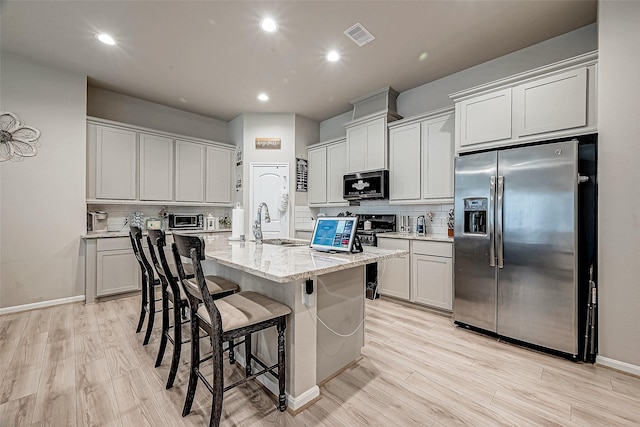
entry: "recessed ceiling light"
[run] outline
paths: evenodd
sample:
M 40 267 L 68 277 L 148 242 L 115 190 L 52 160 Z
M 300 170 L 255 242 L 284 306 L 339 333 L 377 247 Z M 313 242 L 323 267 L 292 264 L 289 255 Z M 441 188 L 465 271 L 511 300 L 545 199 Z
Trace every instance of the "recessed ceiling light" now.
M 263 93 L 262 93 L 257 96 L 257 97 L 259 100 L 265 102 L 269 100 L 269 96 L 267 94 Z
M 338 52 L 334 51 L 330 51 L 327 55 L 326 57 L 328 61 L 333 62 L 335 62 L 339 60 L 340 58 L 340 56 Z
M 115 45 L 116 43 L 114 39 L 109 35 L 105 33 L 99 33 L 101 34 L 96 34 L 97 39 L 101 41 L 103 43 L 109 45 Z
M 261 26 L 264 31 L 271 32 L 275 32 L 277 29 L 277 25 L 273 19 L 269 18 L 265 18 L 261 23 Z

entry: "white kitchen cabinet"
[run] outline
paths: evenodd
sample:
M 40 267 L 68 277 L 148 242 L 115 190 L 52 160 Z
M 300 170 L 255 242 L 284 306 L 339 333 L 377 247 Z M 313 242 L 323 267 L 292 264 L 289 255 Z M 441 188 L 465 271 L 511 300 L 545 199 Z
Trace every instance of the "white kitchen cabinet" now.
M 389 258 L 378 263 L 378 292 L 382 295 L 390 296 L 406 300 L 410 300 L 410 255 L 399 257 Z M 410 251 L 410 240 L 401 239 L 383 238 L 378 236 L 377 243 L 378 247 L 384 249 L 398 249 Z
M 352 173 L 373 170 L 383 169 L 387 168 L 387 115 L 362 122 L 352 122 L 346 125 L 347 169 L 347 173 Z
M 308 201 L 309 205 L 322 205 L 327 203 L 327 146 L 319 146 L 321 147 L 309 148 L 308 151 Z
M 453 182 L 455 137 L 454 133 L 455 123 L 451 108 L 449 108 L 395 122 L 389 126 L 390 176 L 390 193 L 389 198 L 391 204 L 404 204 L 432 202 L 449 203 L 453 197 Z
M 122 237 L 120 238 L 111 238 L 97 239 L 96 250 L 95 255 L 87 254 L 87 262 L 95 262 L 95 268 L 96 274 L 95 279 L 96 296 L 103 296 L 133 291 L 141 289 L 141 274 L 139 265 L 136 260 L 128 237 Z M 86 269 L 91 272 L 94 269 Z
M 421 196 L 420 180 L 421 172 L 421 124 L 418 122 L 393 128 L 389 130 L 389 147 L 390 155 L 389 178 L 389 197 L 391 201 L 414 200 L 419 200 Z
M 175 184 L 176 192 L 176 201 L 183 202 L 204 202 L 205 176 L 205 146 L 185 141 L 176 140 L 176 164 L 175 168 L 176 172 Z
M 95 133 L 95 198 L 131 200 L 136 199 L 136 166 L 137 162 L 136 133 L 128 130 L 99 125 L 94 127 Z
M 453 114 L 445 114 L 444 116 L 428 120 L 422 121 L 422 195 L 422 199 L 441 199 L 454 198 L 454 162 L 455 140 L 455 122 Z
M 340 139 L 334 140 L 315 145 L 308 148 L 308 201 L 310 206 L 341 206 L 349 204 L 343 198 L 343 177 L 346 172 L 346 146 L 344 138 Z
M 411 301 L 446 310 L 452 310 L 453 283 L 452 278 L 452 244 L 447 242 L 420 241 L 416 240 L 412 242 L 411 261 Z
M 327 202 L 331 204 L 341 203 L 345 203 L 343 196 L 343 178 L 346 173 L 346 145 L 344 141 L 327 145 L 327 187 L 328 191 L 327 198 Z
M 173 198 L 173 139 L 150 134 L 139 133 L 139 153 L 140 179 L 139 183 L 140 195 L 140 200 L 151 201 L 171 201 Z
M 503 147 L 593 133 L 597 132 L 596 96 L 597 60 L 597 52 L 592 52 L 575 57 L 450 95 L 455 104 L 456 118 L 456 153 Z
M 511 88 L 507 88 L 462 101 L 456 104 L 456 114 L 460 119 L 459 135 L 461 147 L 467 147 L 475 144 L 501 140 L 510 139 L 512 135 L 512 120 L 511 116 L 512 112 Z
M 231 181 L 232 172 L 233 150 L 225 148 L 206 146 L 206 189 L 205 202 L 212 203 L 231 204 L 232 192 L 232 179 Z
M 586 126 L 587 122 L 587 68 L 580 68 L 539 79 L 514 87 L 514 111 L 516 115 L 516 129 L 519 136 L 524 136 Z

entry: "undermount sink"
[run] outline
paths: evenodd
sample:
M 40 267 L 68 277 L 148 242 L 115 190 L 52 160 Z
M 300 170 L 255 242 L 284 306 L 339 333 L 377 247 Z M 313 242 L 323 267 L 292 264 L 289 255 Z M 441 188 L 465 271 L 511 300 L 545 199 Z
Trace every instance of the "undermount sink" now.
M 290 246 L 288 247 L 297 246 L 308 246 L 308 242 L 301 241 L 297 240 L 283 239 L 277 238 L 273 238 L 271 239 L 263 239 L 263 243 L 265 244 L 269 244 L 283 246 Z

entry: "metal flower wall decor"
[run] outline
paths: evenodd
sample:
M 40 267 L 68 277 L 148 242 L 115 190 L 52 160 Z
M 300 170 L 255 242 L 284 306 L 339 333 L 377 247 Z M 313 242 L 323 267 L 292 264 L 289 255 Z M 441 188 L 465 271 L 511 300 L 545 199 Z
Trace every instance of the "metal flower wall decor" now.
M 32 127 L 24 125 L 18 116 L 10 112 L 0 112 L 0 162 L 10 160 L 15 161 L 19 161 L 26 157 L 34 157 L 37 153 L 37 148 L 40 131 Z

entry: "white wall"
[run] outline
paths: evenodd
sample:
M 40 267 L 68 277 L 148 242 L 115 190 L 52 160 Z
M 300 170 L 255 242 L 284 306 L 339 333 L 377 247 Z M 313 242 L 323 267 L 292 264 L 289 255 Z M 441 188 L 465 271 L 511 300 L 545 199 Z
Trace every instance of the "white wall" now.
M 640 43 L 640 29 L 638 25 L 640 14 L 640 2 L 612 1 L 600 1 L 599 6 L 599 34 L 598 119 L 599 139 L 598 145 L 599 241 L 599 355 L 598 362 L 605 362 L 601 357 L 629 364 L 635 365 L 635 373 L 640 375 L 640 262 L 640 203 L 638 185 L 640 181 L 640 148 L 640 80 L 638 76 L 640 61 L 638 50 Z
M 0 237 L 0 263 L 1 267 L 0 286 L 0 308 L 84 295 L 84 265 L 81 255 L 81 236 L 85 231 L 85 215 L 86 77 L 40 64 L 11 54 L 1 53 L 0 70 L 0 110 L 15 112 L 23 121 L 41 131 L 40 146 L 37 156 L 18 162 L 5 162 L 0 164 Z
M 87 115 L 169 132 L 221 142 L 230 142 L 227 133 L 227 122 L 217 119 L 196 114 L 162 105 L 110 91 L 95 87 L 89 86 L 87 92 Z

